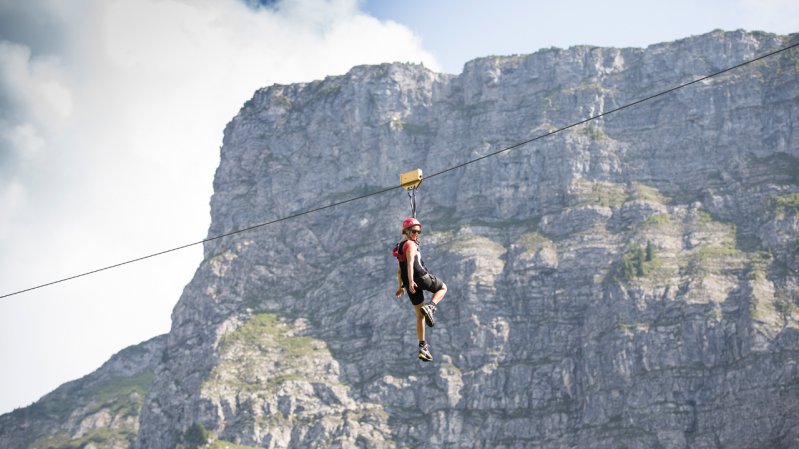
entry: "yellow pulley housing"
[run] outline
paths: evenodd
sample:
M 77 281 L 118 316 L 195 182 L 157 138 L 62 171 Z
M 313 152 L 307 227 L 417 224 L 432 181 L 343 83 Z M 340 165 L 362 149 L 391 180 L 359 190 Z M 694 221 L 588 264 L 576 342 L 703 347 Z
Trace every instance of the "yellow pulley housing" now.
M 421 184 L 423 176 L 421 169 L 417 169 L 401 174 L 400 175 L 400 186 L 407 190 L 411 190 L 417 188 Z

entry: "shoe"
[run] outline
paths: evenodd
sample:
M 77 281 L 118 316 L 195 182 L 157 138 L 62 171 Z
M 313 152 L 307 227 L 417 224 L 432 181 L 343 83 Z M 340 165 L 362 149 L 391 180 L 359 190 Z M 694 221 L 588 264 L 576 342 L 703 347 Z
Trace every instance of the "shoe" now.
M 435 325 L 435 321 L 434 314 L 436 311 L 436 306 L 431 303 L 425 305 L 421 307 L 421 312 L 424 317 L 427 326 L 432 327 Z
M 419 351 L 418 355 L 419 359 L 425 362 L 428 362 L 432 361 L 432 355 L 429 350 L 429 346 L 426 344 L 419 346 Z

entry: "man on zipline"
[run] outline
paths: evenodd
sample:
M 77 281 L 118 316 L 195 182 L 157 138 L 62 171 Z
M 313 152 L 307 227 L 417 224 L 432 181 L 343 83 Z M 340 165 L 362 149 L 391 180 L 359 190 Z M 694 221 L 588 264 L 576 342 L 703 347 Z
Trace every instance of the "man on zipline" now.
M 419 237 L 421 233 L 421 223 L 414 218 L 408 218 L 402 222 L 403 239 L 394 247 L 393 254 L 398 259 L 399 265 L 398 271 L 399 287 L 396 293 L 397 298 L 403 294 L 403 288 L 407 292 L 416 312 L 416 329 L 419 342 L 419 359 L 426 362 L 432 361 L 432 355 L 425 340 L 425 323 L 432 328 L 435 323 L 434 313 L 436 312 L 436 306 L 443 298 L 447 291 L 447 287 L 443 282 L 428 271 L 422 259 L 419 247 Z M 424 290 L 432 292 L 433 296 L 430 303 L 424 304 Z

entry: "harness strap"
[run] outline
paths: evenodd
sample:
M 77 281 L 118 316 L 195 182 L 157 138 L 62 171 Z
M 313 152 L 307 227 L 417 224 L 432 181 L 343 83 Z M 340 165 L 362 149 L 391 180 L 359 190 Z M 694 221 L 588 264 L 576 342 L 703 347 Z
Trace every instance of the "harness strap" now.
M 392 252 L 393 256 L 397 258 L 399 262 L 405 262 L 404 248 L 404 244 L 403 242 L 399 242 L 394 247 Z

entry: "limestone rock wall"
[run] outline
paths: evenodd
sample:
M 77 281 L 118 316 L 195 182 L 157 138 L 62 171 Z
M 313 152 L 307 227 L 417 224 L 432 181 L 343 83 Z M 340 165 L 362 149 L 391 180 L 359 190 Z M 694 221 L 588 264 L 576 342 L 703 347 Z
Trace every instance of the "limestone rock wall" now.
M 422 251 L 428 264 L 450 287 L 436 326 L 428 335 L 436 361 L 426 365 L 416 360 L 412 309 L 405 298 L 393 299 L 396 268 L 389 251 L 410 208 L 400 189 L 207 243 L 205 260 L 175 310 L 167 352 L 144 410 L 137 448 L 170 448 L 181 442 L 189 426 L 199 423 L 218 439 L 255 447 L 715 448 L 798 447 L 799 361 L 797 202 L 799 163 L 799 75 L 795 50 L 423 182 L 419 195 L 419 217 L 425 223 Z M 574 48 L 471 61 L 460 76 L 436 74 L 418 65 L 396 64 L 353 68 L 348 74 L 311 83 L 268 87 L 257 92 L 227 127 L 213 195 L 211 235 L 218 235 L 368 193 L 395 182 L 398 173 L 418 167 L 431 174 L 794 42 L 796 37 L 740 32 L 714 33 L 641 49 Z M 281 344 L 260 340 L 235 350 L 224 342 L 265 315 L 286 330 Z M 299 359 L 290 354 L 292 345 L 307 347 Z

